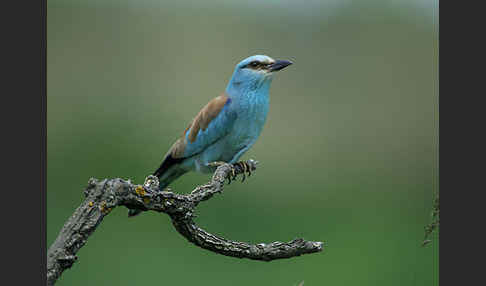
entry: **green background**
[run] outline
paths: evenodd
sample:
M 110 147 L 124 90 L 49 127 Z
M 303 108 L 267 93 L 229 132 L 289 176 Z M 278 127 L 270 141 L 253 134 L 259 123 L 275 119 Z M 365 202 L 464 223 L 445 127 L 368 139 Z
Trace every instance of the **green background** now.
M 420 247 L 432 207 L 433 192 L 438 190 L 438 35 L 437 1 L 423 1 L 221 1 L 89 0 L 48 0 L 48 92 L 48 145 L 47 242 L 49 247 L 65 221 L 83 199 L 83 191 L 90 177 L 105 178 L 121 177 L 139 183 L 158 167 L 165 152 L 203 105 L 223 91 L 236 63 L 252 54 L 266 54 L 274 58 L 292 60 L 295 64 L 276 75 L 272 85 L 269 116 L 261 137 L 243 159 L 253 158 L 262 162 L 255 174 L 243 183 L 231 183 L 224 192 L 199 206 L 197 223 L 207 230 L 230 239 L 252 242 L 288 241 L 298 237 L 327 242 L 325 252 L 270 263 L 225 257 L 199 248 L 189 243 L 175 231 L 166 215 L 148 212 L 128 220 L 126 208 L 117 208 L 107 217 L 78 254 L 79 261 L 59 279 L 58 285 L 294 285 L 304 280 L 306 285 L 438 285 L 438 238 L 436 233 L 427 247 Z M 209 180 L 209 175 L 189 174 L 172 184 L 176 192 L 187 192 Z

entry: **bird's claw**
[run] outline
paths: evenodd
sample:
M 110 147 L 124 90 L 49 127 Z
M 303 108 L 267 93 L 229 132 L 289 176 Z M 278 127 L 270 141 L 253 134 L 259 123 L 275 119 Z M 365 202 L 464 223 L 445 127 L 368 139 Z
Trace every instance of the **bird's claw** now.
M 220 161 L 215 161 L 213 162 L 209 162 L 207 165 L 211 167 L 216 167 L 216 168 L 225 164 L 226 164 L 226 162 Z
M 231 164 L 230 167 L 231 165 L 231 172 L 228 176 L 228 185 L 234 180 L 236 179 L 237 175 L 237 174 L 236 170 L 235 165 Z
M 242 178 L 241 182 L 245 181 L 246 177 L 250 177 L 252 173 L 251 169 L 252 169 L 251 165 L 248 162 L 244 161 L 240 161 L 233 164 L 230 164 L 231 168 L 231 172 L 228 176 L 228 186 L 234 180 L 235 180 L 237 176 L 237 172 L 236 168 L 240 168 L 239 169 L 242 174 Z M 227 163 L 220 161 L 216 161 L 214 162 L 208 163 L 208 166 L 214 167 L 218 167 Z
M 245 161 L 240 161 L 236 163 L 235 162 L 234 166 L 238 166 L 242 171 L 242 178 L 241 182 L 244 182 L 248 173 L 248 177 L 251 176 L 251 166 Z
M 235 166 L 232 164 L 230 164 L 231 168 L 231 173 L 228 177 L 228 186 L 236 177 L 236 173 Z M 216 168 L 228 163 L 221 161 L 214 161 L 216 162 L 212 162 L 208 163 L 208 166 L 212 167 L 216 167 Z

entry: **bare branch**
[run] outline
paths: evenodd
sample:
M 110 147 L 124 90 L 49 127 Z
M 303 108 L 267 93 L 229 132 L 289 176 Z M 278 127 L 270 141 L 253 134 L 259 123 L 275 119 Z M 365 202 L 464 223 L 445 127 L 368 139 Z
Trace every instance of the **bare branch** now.
M 434 197 L 433 204 L 433 209 L 431 215 L 431 222 L 426 226 L 425 227 L 425 234 L 424 239 L 422 243 L 422 247 L 428 245 L 432 240 L 428 238 L 431 236 L 433 232 L 439 228 L 440 222 L 440 217 L 439 194 L 440 193 L 436 192 Z
M 84 202 L 80 205 L 64 225 L 55 241 L 48 250 L 47 261 L 47 285 L 53 285 L 64 271 L 72 266 L 77 260 L 76 254 L 80 248 L 84 246 L 88 238 L 97 228 L 105 216 L 109 214 L 112 209 L 119 206 L 146 211 L 150 210 L 165 213 L 169 215 L 176 230 L 190 242 L 200 247 L 223 255 L 256 260 L 269 261 L 277 259 L 288 258 L 323 251 L 323 242 L 312 242 L 299 238 L 286 243 L 281 242 L 263 243 L 254 245 L 243 242 L 232 241 L 212 234 L 198 227 L 193 220 L 195 209 L 200 202 L 210 199 L 214 194 L 223 192 L 225 179 L 230 179 L 231 174 L 244 174 L 245 168 L 240 164 L 223 164 L 216 169 L 211 181 L 207 184 L 198 187 L 189 194 L 185 195 L 166 191 L 160 191 L 157 177 L 148 176 L 143 186 L 119 178 L 102 180 L 90 179 L 84 192 L 86 197 Z M 249 159 L 247 163 L 251 170 L 255 170 L 257 162 Z

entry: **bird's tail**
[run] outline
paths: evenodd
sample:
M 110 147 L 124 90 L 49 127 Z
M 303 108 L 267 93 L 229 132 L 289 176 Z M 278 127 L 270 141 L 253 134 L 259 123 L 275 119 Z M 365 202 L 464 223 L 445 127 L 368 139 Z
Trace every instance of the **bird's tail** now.
M 159 168 L 152 174 L 159 178 L 159 188 L 162 190 L 175 180 L 182 175 L 188 171 L 181 168 L 180 164 L 185 158 L 173 158 L 171 153 L 169 152 L 165 157 Z
M 174 159 L 169 155 L 165 157 L 165 158 L 160 167 L 155 171 L 153 175 L 159 177 L 159 189 L 162 190 L 182 175 L 188 171 L 180 167 L 180 163 L 183 159 Z M 138 215 L 143 211 L 136 209 L 129 209 L 128 213 L 128 217 L 132 217 Z

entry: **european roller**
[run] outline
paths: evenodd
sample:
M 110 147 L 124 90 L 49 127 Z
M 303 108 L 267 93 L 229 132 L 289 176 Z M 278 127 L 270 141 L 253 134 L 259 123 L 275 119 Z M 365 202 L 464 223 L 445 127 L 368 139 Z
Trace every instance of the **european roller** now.
M 259 136 L 265 123 L 269 107 L 269 91 L 272 80 L 275 73 L 292 64 L 289 60 L 276 60 L 264 55 L 254 55 L 243 60 L 236 65 L 232 76 L 224 92 L 204 106 L 189 124 L 181 136 L 166 153 L 160 166 L 153 174 L 159 178 L 161 190 L 167 186 L 176 179 L 187 172 L 192 171 L 207 173 L 215 172 L 215 162 L 223 162 L 235 164 L 243 154 L 251 148 Z M 140 212 L 131 209 L 128 215 L 132 216 Z

